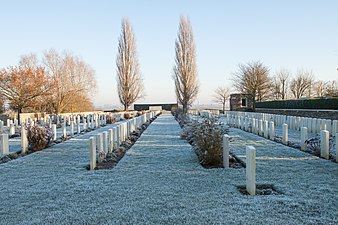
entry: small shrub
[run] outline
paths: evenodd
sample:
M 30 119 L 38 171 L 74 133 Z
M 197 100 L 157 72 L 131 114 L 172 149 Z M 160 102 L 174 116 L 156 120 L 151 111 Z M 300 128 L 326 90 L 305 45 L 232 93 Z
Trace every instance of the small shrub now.
M 130 113 L 124 113 L 124 117 L 123 115 L 124 119 L 130 119 L 131 117 Z
M 28 126 L 27 129 L 27 136 L 30 150 L 33 151 L 38 151 L 48 147 L 49 144 L 52 138 L 53 134 L 52 130 L 50 128 L 37 125 L 33 126 Z
M 222 167 L 222 152 L 223 148 L 222 146 L 223 136 L 226 132 L 225 128 L 223 127 L 222 123 L 219 122 L 217 118 L 213 117 L 202 117 L 202 121 L 197 121 L 192 124 L 193 136 L 193 141 L 195 145 L 195 150 L 197 154 L 201 164 L 206 167 Z
M 116 118 L 114 118 L 111 116 L 107 116 L 106 121 L 107 124 L 111 124 L 116 123 Z

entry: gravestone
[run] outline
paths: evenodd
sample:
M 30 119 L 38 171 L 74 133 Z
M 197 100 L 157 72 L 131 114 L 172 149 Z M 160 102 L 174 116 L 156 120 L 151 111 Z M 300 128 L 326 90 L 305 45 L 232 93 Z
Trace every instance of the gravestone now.
M 256 193 L 256 149 L 252 146 L 246 146 L 246 186 L 247 192 L 251 195 L 255 195 Z

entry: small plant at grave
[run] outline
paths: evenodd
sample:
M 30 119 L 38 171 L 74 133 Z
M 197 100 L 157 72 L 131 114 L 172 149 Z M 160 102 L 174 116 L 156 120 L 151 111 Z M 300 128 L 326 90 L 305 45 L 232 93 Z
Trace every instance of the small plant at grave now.
M 29 149 L 32 151 L 39 151 L 47 147 L 49 147 L 48 146 L 52 139 L 53 134 L 52 129 L 38 125 L 34 125 L 36 126 L 28 126 L 27 129 L 27 137 L 29 145 Z
M 194 144 L 194 148 L 197 155 L 201 164 L 205 167 L 211 168 L 216 167 L 222 167 L 223 163 L 222 155 L 223 149 L 223 135 L 228 131 L 224 127 L 222 123 L 219 122 L 217 118 L 213 117 L 202 117 L 201 121 L 196 121 L 192 122 L 191 126 L 192 132 L 192 140 Z
M 124 113 L 124 114 L 123 118 L 126 119 L 130 119 L 131 117 L 130 113 Z
M 111 116 L 107 116 L 106 122 L 107 124 L 111 124 L 116 123 L 116 118 L 115 118 Z

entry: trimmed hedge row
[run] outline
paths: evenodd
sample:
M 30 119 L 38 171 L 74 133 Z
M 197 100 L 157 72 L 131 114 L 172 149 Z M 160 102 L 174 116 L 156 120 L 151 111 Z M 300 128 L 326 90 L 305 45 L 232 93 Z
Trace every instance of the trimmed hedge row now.
M 281 109 L 313 109 L 326 110 L 324 109 L 333 110 L 338 110 L 338 98 L 317 98 L 315 99 L 309 99 L 289 100 L 280 100 L 261 102 L 256 102 L 256 108 L 262 108 Z

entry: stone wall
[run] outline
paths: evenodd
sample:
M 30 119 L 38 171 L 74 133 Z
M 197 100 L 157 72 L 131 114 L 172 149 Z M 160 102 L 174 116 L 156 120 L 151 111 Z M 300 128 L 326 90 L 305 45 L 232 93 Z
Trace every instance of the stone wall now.
M 272 109 L 260 108 L 256 108 L 256 112 L 267 113 L 284 115 L 288 115 L 304 117 L 321 118 L 325 119 L 338 120 L 338 110 L 320 110 L 292 109 Z

